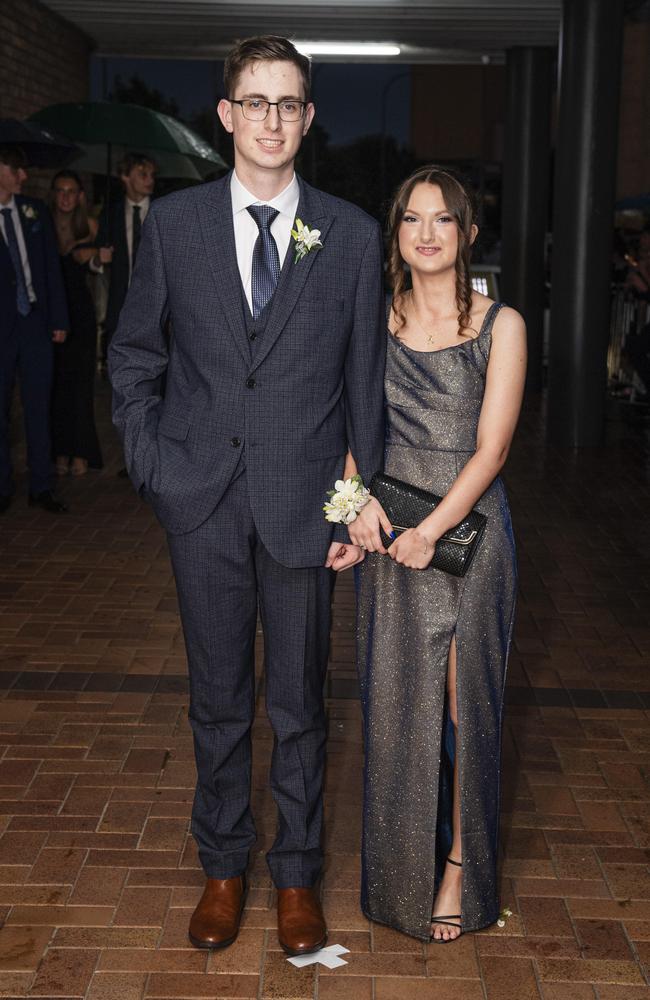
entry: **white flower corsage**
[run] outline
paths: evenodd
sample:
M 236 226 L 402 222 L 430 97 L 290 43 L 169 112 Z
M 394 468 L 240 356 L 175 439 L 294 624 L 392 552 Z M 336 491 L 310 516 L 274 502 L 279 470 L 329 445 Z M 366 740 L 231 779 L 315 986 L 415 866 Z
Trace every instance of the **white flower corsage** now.
M 295 243 L 295 253 L 294 264 L 311 252 L 320 249 L 323 245 L 320 239 L 320 230 L 316 229 L 311 229 L 307 226 L 297 217 L 295 223 L 296 228 L 290 231 Z
M 324 503 L 323 510 L 327 521 L 335 523 L 350 524 L 356 519 L 359 513 L 370 500 L 370 492 L 364 485 L 361 478 L 358 474 L 350 478 L 336 481 L 334 490 L 328 491 L 329 500 Z
M 33 221 L 38 218 L 38 212 L 32 205 L 28 204 L 23 204 L 20 206 L 23 214 L 26 219 Z

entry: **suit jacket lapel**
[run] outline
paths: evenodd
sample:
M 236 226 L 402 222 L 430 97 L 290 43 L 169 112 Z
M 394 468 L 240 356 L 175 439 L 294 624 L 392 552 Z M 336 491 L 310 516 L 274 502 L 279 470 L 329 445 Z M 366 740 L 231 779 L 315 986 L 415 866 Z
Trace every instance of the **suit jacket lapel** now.
M 0 234 L 0 263 L 8 272 L 13 278 L 14 272 L 13 265 L 6 242 L 1 233 Z
M 29 230 L 26 218 L 22 209 L 22 205 L 27 203 L 22 196 L 16 194 L 15 199 L 18 211 L 19 221 L 25 243 L 25 247 L 29 258 Z
M 237 261 L 230 193 L 230 173 L 218 181 L 206 186 L 208 190 L 205 202 L 206 212 L 199 213 L 199 223 L 206 252 L 207 261 L 212 273 L 216 290 L 221 302 L 224 314 L 236 345 L 246 363 L 250 366 L 251 354 L 242 305 L 241 282 Z
M 254 366 L 261 364 L 277 340 L 289 319 L 304 288 L 311 269 L 319 255 L 327 252 L 325 238 L 333 219 L 326 217 L 322 200 L 318 192 L 300 180 L 300 197 L 296 215 L 310 228 L 320 228 L 323 248 L 309 253 L 298 262 L 294 263 L 295 251 L 292 239 L 285 259 L 279 281 L 272 302 L 264 336 L 254 357 Z
M 2 231 L 0 231 L 0 258 L 4 263 L 10 267 L 13 274 L 13 266 L 9 252 L 7 239 L 2 235 Z M 4 222 L 4 216 L 3 219 Z
M 31 275 L 31 281 L 33 286 L 34 278 L 34 268 L 33 257 L 30 251 L 30 245 L 31 239 L 30 227 L 22 209 L 22 206 L 28 203 L 24 196 L 16 195 L 15 198 L 19 219 L 19 223 L 22 233 L 28 262 Z M 27 275 L 24 274 L 25 282 L 27 285 Z

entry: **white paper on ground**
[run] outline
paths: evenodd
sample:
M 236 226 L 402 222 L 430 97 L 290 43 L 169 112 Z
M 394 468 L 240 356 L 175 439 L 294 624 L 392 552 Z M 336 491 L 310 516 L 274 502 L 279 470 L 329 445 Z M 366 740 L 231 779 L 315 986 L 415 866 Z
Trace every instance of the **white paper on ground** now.
M 345 960 L 333 954 L 323 955 L 317 960 L 331 970 L 348 964 Z
M 330 952 L 335 955 L 339 956 L 343 954 L 349 953 L 349 949 L 337 944 L 331 945 L 324 948 L 323 951 Z
M 310 954 L 291 957 L 286 959 L 297 968 L 302 968 L 312 964 L 319 963 L 331 969 L 340 967 L 349 963 L 338 956 L 349 953 L 349 950 L 340 945 L 331 945 Z

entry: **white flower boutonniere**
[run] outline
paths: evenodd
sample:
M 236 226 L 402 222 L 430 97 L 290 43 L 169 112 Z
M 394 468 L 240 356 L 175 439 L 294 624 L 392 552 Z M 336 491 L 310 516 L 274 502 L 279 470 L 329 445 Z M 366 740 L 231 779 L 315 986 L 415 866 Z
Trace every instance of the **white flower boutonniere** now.
M 311 252 L 322 248 L 323 244 L 320 240 L 320 230 L 316 229 L 311 229 L 307 226 L 297 217 L 295 223 L 296 228 L 291 230 L 291 235 L 295 243 L 295 253 L 294 264 Z
M 327 522 L 349 524 L 355 520 L 358 514 L 369 501 L 370 497 L 369 490 L 364 486 L 361 476 L 357 474 L 351 478 L 336 481 L 334 490 L 328 491 L 329 500 L 324 504 L 323 509 Z
M 38 217 L 38 213 L 36 209 L 32 205 L 28 204 L 21 204 L 21 210 L 24 217 L 30 221 L 35 221 Z

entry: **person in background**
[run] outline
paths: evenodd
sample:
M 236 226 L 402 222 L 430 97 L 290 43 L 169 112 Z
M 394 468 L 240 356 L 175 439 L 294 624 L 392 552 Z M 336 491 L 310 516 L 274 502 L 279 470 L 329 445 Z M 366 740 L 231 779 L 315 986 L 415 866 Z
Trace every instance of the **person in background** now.
M 128 152 L 124 157 L 118 169 L 125 194 L 112 203 L 108 212 L 104 212 L 101 217 L 97 245 L 106 251 L 112 251 L 112 258 L 109 270 L 107 302 L 104 323 L 103 346 L 102 356 L 107 358 L 109 345 L 115 331 L 131 280 L 139 248 L 143 223 L 149 211 L 155 184 L 156 163 L 144 153 Z M 118 477 L 127 478 L 127 472 L 125 467 L 118 469 Z
M 635 393 L 634 402 L 648 403 L 650 399 L 650 325 L 648 321 L 650 305 L 650 227 L 646 226 L 639 235 L 636 253 L 624 256 L 628 266 L 626 286 L 636 298 L 635 323 L 626 337 L 624 351 L 631 365 L 644 387 L 644 393 Z
M 46 205 L 42 201 L 20 194 L 27 175 L 25 154 L 17 147 L 0 147 L 0 511 L 4 513 L 10 506 L 14 490 L 9 431 L 11 405 L 16 374 L 19 378 L 27 444 L 27 459 L 29 470 L 29 503 L 53 513 L 63 513 L 67 508 L 52 493 L 50 415 L 54 344 L 65 342 L 69 323 L 65 292 L 52 220 Z
M 625 254 L 625 260 L 628 266 L 626 284 L 636 295 L 640 299 L 650 303 L 650 226 L 646 226 L 640 233 L 635 254 Z
M 108 213 L 103 212 L 96 245 L 103 248 L 112 248 L 113 252 L 109 275 L 108 297 L 104 329 L 106 349 L 117 326 L 120 314 L 130 283 L 140 243 L 142 226 L 149 210 L 155 185 L 156 165 L 151 158 L 142 153 L 128 152 L 120 164 L 120 177 L 124 190 L 124 195 L 113 202 Z
M 82 183 L 78 174 L 71 170 L 62 170 L 53 177 L 51 189 L 51 207 L 56 231 L 70 318 L 70 330 L 65 342 L 55 346 L 55 369 L 52 408 L 53 447 L 57 473 L 63 475 L 70 471 L 75 477 L 85 474 L 89 467 L 99 469 L 103 463 L 94 419 L 94 381 L 95 377 L 97 325 L 94 305 L 87 278 L 94 266 L 110 263 L 111 251 L 105 248 L 96 251 L 94 244 L 98 229 L 98 223 L 88 215 Z

